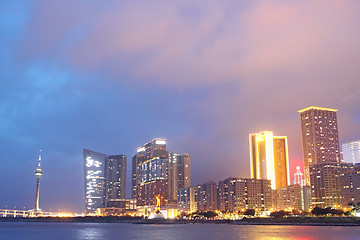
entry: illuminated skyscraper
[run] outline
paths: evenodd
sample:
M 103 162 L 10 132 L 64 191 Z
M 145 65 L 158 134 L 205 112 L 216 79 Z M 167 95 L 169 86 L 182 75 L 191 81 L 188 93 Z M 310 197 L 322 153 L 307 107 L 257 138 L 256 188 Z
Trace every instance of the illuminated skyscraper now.
M 300 110 L 301 131 L 303 152 L 304 168 L 304 176 L 306 185 L 310 185 L 310 181 L 309 166 L 312 164 L 317 164 L 327 162 L 340 162 L 340 155 L 338 131 L 337 117 L 336 113 L 338 109 L 334 109 L 312 106 L 307 108 Z
M 137 149 L 137 154 L 134 155 L 132 159 L 132 190 L 133 198 L 136 198 L 138 206 L 153 205 L 155 202 L 155 195 L 161 194 L 161 201 L 163 198 L 165 202 L 160 204 L 172 203 L 176 204 L 177 198 L 177 190 L 181 188 L 189 187 L 191 183 L 190 172 L 190 155 L 185 153 L 181 154 L 166 151 L 166 139 L 156 138 Z
M 287 136 L 273 136 L 273 132 L 265 131 L 266 132 L 255 133 L 249 135 L 250 151 L 250 156 L 251 178 L 260 179 L 266 179 L 271 180 L 271 185 L 272 189 L 283 188 L 290 184 L 289 170 L 288 153 Z
M 138 186 L 142 183 L 149 182 L 156 180 L 166 180 L 166 166 L 165 168 L 167 154 L 166 151 L 166 139 L 157 138 L 147 143 L 143 146 L 137 148 L 137 154 L 134 155 L 132 159 L 132 197 L 137 199 L 137 190 Z
M 106 154 L 84 149 L 84 163 L 85 185 L 85 214 L 96 214 L 99 208 L 104 208 L 106 205 L 106 201 L 109 201 L 117 199 L 125 199 L 126 195 L 126 156 L 122 155 L 111 155 L 109 156 Z
M 106 164 L 106 202 L 111 200 L 109 199 L 125 199 L 126 197 L 126 169 L 127 159 L 125 155 L 110 155 L 107 157 Z
M 337 118 L 337 109 L 334 109 L 312 106 L 299 111 L 300 115 L 303 155 L 305 184 L 311 186 L 311 191 L 312 205 L 320 207 L 338 207 L 341 203 L 340 174 L 352 167 L 351 165 L 341 162 L 340 155 Z
M 98 208 L 103 208 L 105 205 L 105 168 L 107 156 L 106 154 L 96 152 L 90 150 L 84 149 L 84 163 L 85 185 L 85 208 L 86 206 L 85 213 L 88 214 L 95 214 Z
M 352 164 L 360 163 L 360 140 L 356 141 L 355 141 L 343 144 L 342 147 L 343 156 L 343 160 L 348 163 L 354 163 Z

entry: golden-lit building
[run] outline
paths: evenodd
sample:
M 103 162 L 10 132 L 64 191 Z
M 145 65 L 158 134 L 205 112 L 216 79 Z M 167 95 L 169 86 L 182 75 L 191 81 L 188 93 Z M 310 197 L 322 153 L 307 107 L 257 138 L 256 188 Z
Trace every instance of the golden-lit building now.
M 310 106 L 310 107 L 298 111 L 300 114 L 301 129 L 302 143 L 304 167 L 305 185 L 310 185 L 310 164 L 318 164 L 326 162 L 340 162 L 340 153 L 337 118 L 337 109 Z
M 271 185 L 272 189 L 284 188 L 290 184 L 289 170 L 288 151 L 287 136 L 274 136 L 272 131 L 264 131 L 264 132 L 249 134 L 250 156 L 251 178 L 260 179 L 266 179 L 271 180 Z
M 311 106 L 309 107 L 298 111 L 300 114 L 301 129 L 304 169 L 305 184 L 311 186 L 312 191 L 311 195 L 312 199 L 312 205 L 320 207 L 333 207 L 341 205 L 341 197 L 340 176 L 341 172 L 347 171 L 351 166 L 345 163 L 341 162 L 337 117 L 337 109 L 326 108 L 322 107 Z

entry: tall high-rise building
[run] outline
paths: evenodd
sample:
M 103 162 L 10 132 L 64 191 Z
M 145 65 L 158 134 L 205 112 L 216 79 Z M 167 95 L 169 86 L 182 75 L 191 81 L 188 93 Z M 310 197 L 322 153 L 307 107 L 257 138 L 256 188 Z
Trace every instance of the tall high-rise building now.
M 266 179 L 239 178 L 231 178 L 231 177 L 219 182 L 218 191 L 218 207 L 220 211 L 243 211 L 246 209 L 251 209 L 259 211 L 270 211 L 273 205 L 272 196 L 271 181 Z
M 190 170 L 190 155 L 186 153 L 182 154 L 166 151 L 166 139 L 156 138 L 137 149 L 137 154 L 134 155 L 132 161 L 132 190 L 133 198 L 136 198 L 138 206 L 150 205 L 154 204 L 155 195 L 147 193 L 147 189 L 157 189 L 151 192 L 161 193 L 165 203 L 171 203 L 176 204 L 177 198 L 177 190 L 181 188 L 189 187 L 191 183 Z
M 271 180 L 271 185 L 272 189 L 282 188 L 288 186 L 290 183 L 289 170 L 288 151 L 287 136 L 274 136 L 273 132 L 267 131 L 263 132 L 250 134 L 249 136 L 250 152 L 250 156 L 251 178 L 260 179 L 266 179 Z
M 107 154 L 101 153 L 86 149 L 83 150 L 84 156 L 84 167 L 85 189 L 85 214 L 97 214 L 98 209 L 106 207 L 106 201 L 117 199 L 124 199 L 126 196 L 126 156 L 122 155 L 112 155 L 108 156 Z
M 166 139 L 156 138 L 142 146 L 137 148 L 137 153 L 133 156 L 132 161 L 132 197 L 136 198 L 137 189 L 140 183 L 144 183 L 156 180 L 166 180 L 166 167 L 163 166 L 166 164 L 166 155 L 167 157 L 166 148 Z
M 167 166 L 168 188 L 168 200 L 174 200 L 174 202 L 177 198 L 177 190 L 180 189 L 190 187 L 191 183 L 190 164 L 190 155 L 186 153 L 182 154 L 167 151 Z
M 310 185 L 310 165 L 327 162 L 340 162 L 340 155 L 338 131 L 337 117 L 336 113 L 337 109 L 318 107 L 312 106 L 307 108 L 300 110 L 301 131 L 303 152 L 304 170 L 304 176 L 306 185 Z
M 360 140 L 356 141 L 353 141 L 342 145 L 343 159 L 346 162 L 356 164 L 356 163 L 360 163 Z
M 85 213 L 88 214 L 96 214 L 97 209 L 105 207 L 105 168 L 107 156 L 106 154 L 100 153 L 86 149 L 84 149 L 84 163 L 85 185 L 85 208 L 86 206 Z
M 106 202 L 111 200 L 112 199 L 125 199 L 126 197 L 126 169 L 127 159 L 125 155 L 110 155 L 107 157 L 106 164 Z

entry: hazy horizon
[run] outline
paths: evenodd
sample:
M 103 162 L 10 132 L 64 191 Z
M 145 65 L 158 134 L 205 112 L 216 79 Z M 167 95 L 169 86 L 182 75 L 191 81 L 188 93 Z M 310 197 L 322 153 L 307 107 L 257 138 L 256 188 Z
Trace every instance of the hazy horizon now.
M 157 137 L 166 138 L 168 151 L 191 154 L 192 185 L 200 184 L 210 180 L 217 181 L 230 177 L 250 177 L 248 135 L 255 132 L 273 131 L 275 136 L 288 136 L 291 182 L 296 165 L 302 165 L 299 110 L 312 105 L 339 109 L 338 116 L 340 144 L 360 139 L 360 69 L 358 65 L 360 58 L 360 1 L 321 1 L 311 2 L 283 1 L 184 1 L 128 2 L 124 1 L 46 0 L 14 0 L 0 2 L 0 101 L 0 145 L 1 179 L 0 207 L 33 209 L 35 198 L 35 171 L 39 150 L 43 150 L 43 174 L 40 187 L 40 207 L 49 211 L 60 209 L 77 212 L 84 211 L 83 148 L 110 154 L 125 154 L 128 159 L 127 189 L 130 189 L 131 158 L 136 152 L 136 148 Z

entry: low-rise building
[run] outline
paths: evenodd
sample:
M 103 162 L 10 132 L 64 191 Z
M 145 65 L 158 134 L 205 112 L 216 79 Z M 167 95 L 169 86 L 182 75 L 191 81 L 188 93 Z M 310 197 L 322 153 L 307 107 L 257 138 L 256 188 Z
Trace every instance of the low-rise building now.
M 247 209 L 253 209 L 259 212 L 270 211 L 273 205 L 272 196 L 271 181 L 266 179 L 240 178 L 230 178 L 220 181 L 218 189 L 219 189 L 218 197 L 219 201 L 219 210 L 224 211 L 244 211 Z
M 277 189 L 273 192 L 273 196 L 274 210 L 278 211 L 281 210 L 293 210 L 308 211 L 311 206 L 311 190 L 309 186 L 294 185 L 290 185 L 284 188 Z
M 351 204 L 355 205 L 360 202 L 360 169 L 344 172 L 340 174 L 340 179 L 341 193 L 342 201 L 341 199 L 342 205 L 343 207 L 347 207 L 350 203 Z
M 136 215 L 137 213 L 137 207 L 136 200 L 134 199 L 110 199 L 106 201 L 106 207 L 102 208 L 99 208 L 99 215 L 102 216 L 113 216 L 132 215 Z
M 177 192 L 177 208 L 178 212 L 183 212 L 188 213 L 195 212 L 197 211 L 196 192 L 197 187 L 186 187 L 188 188 L 179 189 Z
M 314 164 L 310 164 L 310 175 L 312 206 L 325 208 L 326 207 L 334 207 L 336 208 L 342 205 L 341 193 L 340 178 L 341 173 L 353 170 L 353 166 L 351 163 L 337 162 L 324 162 L 322 163 Z
M 217 186 L 215 182 L 210 181 L 210 182 L 205 183 L 196 187 L 196 194 L 197 210 L 200 211 L 213 211 L 217 210 Z

